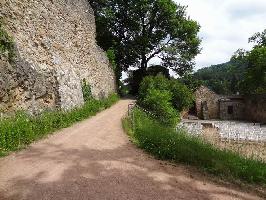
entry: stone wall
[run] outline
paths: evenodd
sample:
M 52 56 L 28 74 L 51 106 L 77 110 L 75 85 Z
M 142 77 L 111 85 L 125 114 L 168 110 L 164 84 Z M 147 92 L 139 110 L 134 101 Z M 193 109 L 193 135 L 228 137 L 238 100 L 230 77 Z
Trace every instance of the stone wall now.
M 43 110 L 49 109 L 56 108 L 59 101 L 57 93 L 57 81 L 52 71 L 48 69 L 39 69 L 33 68 L 28 62 L 23 62 L 20 58 L 16 58 L 15 63 L 10 64 L 6 59 L 2 58 L 0 60 L 0 112 L 11 112 L 19 110 L 27 110 L 32 113 Z
M 220 102 L 220 119 L 225 120 L 245 120 L 244 109 L 245 111 L 245 105 L 243 99 L 237 100 L 231 99 L 225 100 L 227 99 L 221 99 Z M 229 112 L 230 108 L 231 106 L 231 113 Z
M 3 21 L 7 32 L 14 37 L 15 44 L 17 49 L 15 61 L 11 64 L 6 60 L 1 57 L 0 66 L 0 110 L 9 111 L 23 109 L 34 111 L 58 107 L 67 109 L 82 105 L 84 101 L 82 95 L 81 84 L 81 80 L 86 79 L 91 87 L 93 96 L 97 98 L 107 97 L 111 93 L 116 92 L 115 79 L 115 75 L 104 51 L 97 46 L 95 38 L 96 30 L 93 12 L 87 0 L 0 0 L 0 17 Z
M 266 94 L 260 95 L 253 95 L 244 97 L 239 95 L 231 96 L 221 96 L 215 93 L 206 87 L 202 86 L 195 92 L 196 100 L 196 108 L 197 116 L 202 119 L 211 119 L 234 120 L 242 120 L 261 123 L 266 125 Z
M 195 92 L 196 102 L 196 108 L 197 116 L 202 119 L 218 119 L 219 117 L 219 102 L 220 96 L 206 87 L 202 86 Z
M 266 94 L 262 95 L 257 95 L 249 96 L 245 97 L 245 115 L 247 120 L 255 122 L 259 122 L 265 124 L 266 124 Z

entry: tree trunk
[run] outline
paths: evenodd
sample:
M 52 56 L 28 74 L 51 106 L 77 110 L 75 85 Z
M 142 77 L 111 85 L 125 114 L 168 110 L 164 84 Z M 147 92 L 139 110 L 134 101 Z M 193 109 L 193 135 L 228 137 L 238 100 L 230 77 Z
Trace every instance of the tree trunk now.
M 144 54 L 142 54 L 141 65 L 141 70 L 146 71 L 147 69 L 147 64 L 148 66 L 146 55 Z

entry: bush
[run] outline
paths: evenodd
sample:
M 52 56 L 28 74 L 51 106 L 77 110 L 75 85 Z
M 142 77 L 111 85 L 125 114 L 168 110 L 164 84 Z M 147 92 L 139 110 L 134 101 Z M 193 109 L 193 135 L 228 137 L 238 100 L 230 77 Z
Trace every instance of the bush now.
M 155 117 L 163 123 L 170 126 L 174 126 L 177 124 L 178 120 L 178 114 L 171 104 L 172 96 L 170 92 L 166 90 L 150 89 L 149 89 L 146 96 L 142 102 L 142 106 L 147 109 L 151 111 L 155 116 Z
M 92 99 L 86 102 L 83 107 L 76 108 L 70 111 L 64 111 L 60 110 L 51 112 L 44 112 L 37 116 L 31 116 L 21 112 L 18 113 L 14 116 L 0 121 L 0 155 L 4 155 L 11 151 L 14 151 L 23 147 L 29 144 L 34 141 L 39 139 L 59 129 L 68 127 L 74 123 L 82 120 L 94 115 L 98 112 L 113 105 L 119 99 L 116 94 L 112 94 L 106 99 L 102 100 L 98 100 Z
M 91 88 L 89 84 L 87 83 L 86 79 L 83 79 L 82 84 L 82 89 L 83 97 L 85 102 L 91 100 L 92 98 Z
M 194 100 L 194 96 L 190 89 L 189 89 L 183 84 L 176 80 L 173 80 L 172 79 L 170 88 L 173 95 L 173 97 L 172 102 L 174 107 L 180 112 L 191 107 L 193 104 Z
M 139 91 L 139 101 L 141 101 L 145 98 L 147 94 L 149 89 L 155 89 L 165 91 L 169 91 L 170 85 L 170 81 L 163 76 L 161 75 L 157 75 L 159 76 L 149 76 L 145 77 L 141 83 Z
M 145 77 L 141 84 L 139 92 L 138 102 L 137 103 L 141 106 L 154 114 L 156 118 L 163 122 L 167 125 L 174 126 L 178 121 L 179 117 L 178 113 L 189 107 L 193 104 L 193 100 L 194 100 L 192 92 L 184 85 L 178 81 L 174 79 L 170 80 L 161 75 L 159 75 L 154 77 L 150 76 L 149 77 Z
M 169 71 L 166 67 L 158 65 L 152 65 L 154 66 L 149 66 L 146 70 L 142 69 L 133 70 L 129 71 L 129 76 L 127 80 L 126 80 L 128 84 L 130 87 L 130 94 L 135 95 L 137 95 L 139 91 L 140 85 L 144 78 L 148 76 L 152 76 L 154 77 L 158 75 L 161 75 L 168 79 L 170 79 L 170 75 Z
M 134 119 L 126 119 L 123 124 L 133 141 L 141 148 L 161 159 L 169 160 L 195 166 L 202 170 L 215 175 L 232 180 L 241 180 L 250 183 L 255 183 L 265 185 L 266 183 L 266 164 L 262 162 L 250 159 L 246 159 L 235 153 L 228 151 L 219 150 L 219 149 L 209 144 L 198 138 L 196 138 L 187 134 L 182 130 L 176 130 L 158 121 L 151 117 L 146 113 L 138 109 L 134 109 Z M 130 122 L 126 120 L 134 120 L 134 123 Z M 134 129 L 132 126 L 134 124 Z

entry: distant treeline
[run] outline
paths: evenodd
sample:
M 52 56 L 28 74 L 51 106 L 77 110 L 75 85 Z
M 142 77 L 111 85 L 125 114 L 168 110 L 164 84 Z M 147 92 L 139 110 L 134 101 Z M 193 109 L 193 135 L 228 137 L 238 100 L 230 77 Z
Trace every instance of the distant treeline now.
M 252 50 L 248 51 L 241 49 L 237 50 L 229 62 L 204 68 L 200 70 L 193 74 L 193 78 L 198 81 L 202 81 L 202 83 L 214 91 L 219 94 L 225 94 L 227 95 L 240 93 L 241 94 L 266 94 L 266 29 L 261 33 L 255 33 L 248 41 L 255 44 Z
M 241 89 L 240 84 L 243 79 L 244 79 L 246 70 L 247 70 L 247 63 L 243 62 L 235 61 L 232 60 L 226 63 L 215 65 L 213 65 L 209 67 L 198 70 L 194 75 L 195 78 L 202 81 L 203 84 L 215 92 L 219 94 L 224 94 L 228 95 L 240 93 Z

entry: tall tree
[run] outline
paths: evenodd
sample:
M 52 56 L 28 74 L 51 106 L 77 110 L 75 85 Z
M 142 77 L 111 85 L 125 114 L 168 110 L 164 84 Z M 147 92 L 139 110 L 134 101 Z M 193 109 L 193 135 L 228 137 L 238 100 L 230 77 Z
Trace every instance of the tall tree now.
M 264 31 L 260 33 L 260 32 L 255 33 L 252 37 L 249 38 L 249 42 L 255 43 L 256 46 L 254 47 L 264 47 L 262 46 L 266 47 L 266 28 Z
M 190 19 L 186 14 L 186 7 L 176 4 L 171 0 L 102 0 L 102 3 L 98 4 L 91 2 L 94 6 L 96 14 L 97 29 L 98 37 L 98 43 L 106 50 L 111 47 L 115 50 L 117 66 L 118 70 L 128 70 L 129 67 L 136 67 L 143 71 L 147 70 L 149 61 L 156 57 L 162 59 L 162 65 L 172 69 L 181 76 L 192 70 L 194 64 L 193 59 L 200 51 L 199 47 L 200 41 L 197 35 L 200 27 L 197 22 Z
M 246 57 L 248 65 L 247 71 L 246 71 L 244 80 L 241 82 L 242 92 L 246 94 L 265 94 L 266 92 L 266 28 L 263 32 L 254 34 L 250 39 L 249 37 L 249 42 L 251 42 L 255 43 L 255 45 L 251 51 L 247 53 Z
M 244 79 L 240 84 L 240 85 L 242 89 L 242 93 L 247 94 L 266 94 L 266 46 L 256 46 L 256 47 L 252 49 L 249 53 L 247 57 L 248 63 L 248 67 L 245 73 L 245 75 Z

